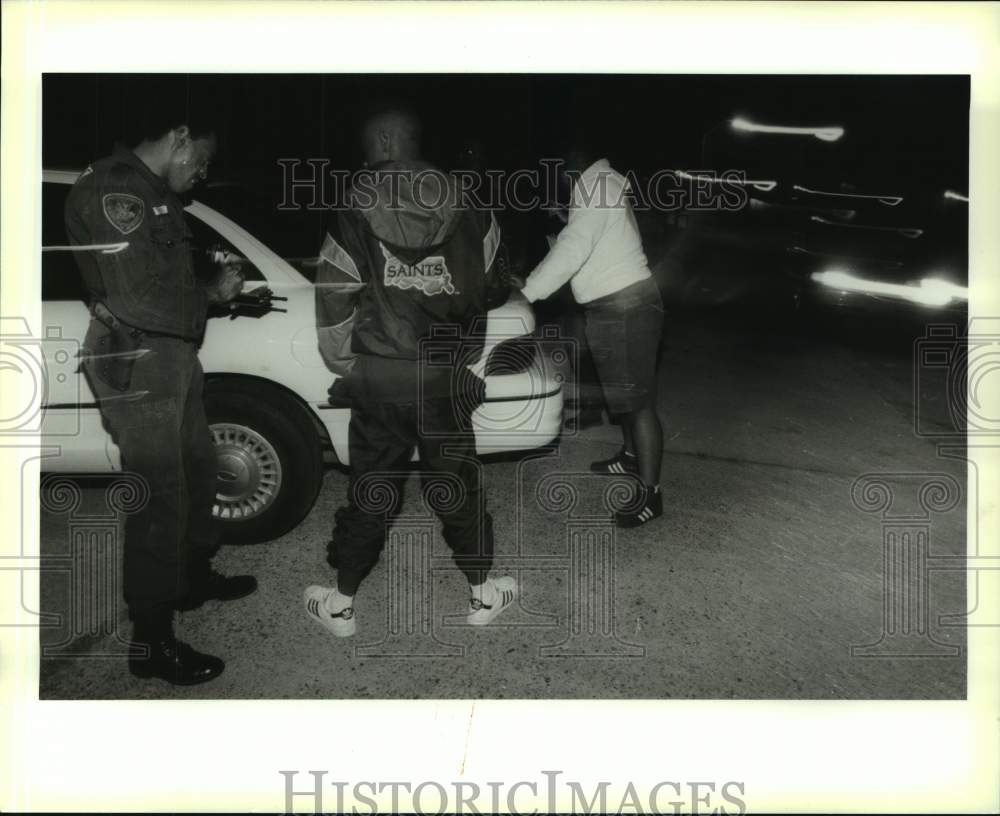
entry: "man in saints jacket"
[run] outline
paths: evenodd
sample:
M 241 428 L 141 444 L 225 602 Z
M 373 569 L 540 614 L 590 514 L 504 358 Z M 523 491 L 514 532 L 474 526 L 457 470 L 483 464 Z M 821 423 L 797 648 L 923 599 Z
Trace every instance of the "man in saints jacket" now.
M 490 212 L 470 206 L 453 178 L 421 160 L 419 121 L 404 110 L 384 109 L 366 119 L 361 135 L 368 170 L 352 186 L 349 208 L 340 212 L 323 246 L 317 280 L 317 316 L 320 350 L 330 367 L 343 375 L 332 391 L 349 399 L 351 410 L 349 437 L 351 478 L 346 505 L 337 510 L 328 560 L 338 570 L 335 587 L 310 586 L 303 593 L 307 614 L 336 636 L 345 637 L 355 633 L 354 597 L 362 581 L 378 561 L 389 521 L 400 502 L 399 489 L 415 445 L 419 453 L 422 480 L 429 493 L 447 497 L 434 508 L 443 523 L 443 535 L 470 587 L 467 622 L 484 626 L 514 602 L 517 588 L 513 577 L 490 577 L 493 558 L 493 522 L 487 510 L 470 415 L 485 397 L 485 382 L 467 369 L 481 354 L 487 310 L 507 297 L 495 261 L 500 243 L 499 228 Z

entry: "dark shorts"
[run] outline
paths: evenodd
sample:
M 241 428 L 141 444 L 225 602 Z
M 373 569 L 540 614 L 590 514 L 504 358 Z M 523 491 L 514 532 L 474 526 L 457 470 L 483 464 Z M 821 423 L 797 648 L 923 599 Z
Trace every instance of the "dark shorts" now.
M 627 413 L 646 406 L 655 399 L 657 357 L 660 344 L 664 315 L 661 297 L 654 280 L 650 278 L 585 304 L 587 342 L 602 386 L 609 413 L 614 414 Z

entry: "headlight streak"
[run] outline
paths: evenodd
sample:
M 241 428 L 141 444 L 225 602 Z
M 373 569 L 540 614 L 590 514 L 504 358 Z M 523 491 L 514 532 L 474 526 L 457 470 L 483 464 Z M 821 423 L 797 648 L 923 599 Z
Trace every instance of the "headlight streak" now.
M 918 238 L 923 234 L 924 230 L 919 228 L 906 228 L 884 227 L 860 224 L 848 224 L 840 222 L 831 221 L 820 216 L 811 216 L 810 220 L 826 225 L 842 227 L 846 228 L 872 230 L 898 233 L 912 239 Z
M 871 195 L 867 194 L 843 193 L 811 189 L 800 185 L 793 185 L 792 190 L 818 196 L 849 198 L 875 200 L 887 206 L 896 206 L 904 200 L 902 196 Z
M 676 170 L 676 175 L 680 178 L 691 180 L 695 180 L 706 181 L 713 184 L 726 183 L 751 186 L 762 192 L 771 192 L 777 185 L 777 181 L 771 180 L 743 180 L 736 178 L 721 178 L 717 176 L 705 175 L 695 175 L 682 170 Z
M 800 205 L 778 204 L 750 196 L 750 208 L 772 209 L 801 212 L 807 212 L 820 210 L 829 212 L 836 218 L 847 220 L 853 219 L 856 215 L 857 210 L 828 208 Z
M 896 267 L 903 267 L 903 261 L 893 261 L 874 258 L 868 258 L 857 256 L 846 256 L 838 252 L 821 252 L 813 250 L 809 250 L 799 246 L 794 245 L 787 248 L 789 252 L 817 257 L 836 258 L 843 261 L 851 261 L 861 263 L 878 264 L 882 266 L 890 265 Z
M 841 291 L 895 297 L 926 306 L 946 306 L 953 300 L 961 300 L 968 301 L 968 288 L 943 279 L 930 277 L 922 279 L 918 285 L 899 284 L 858 278 L 843 270 L 828 270 L 811 274 L 811 279 L 821 284 Z
M 844 128 L 839 126 L 821 127 L 801 127 L 765 125 L 752 122 L 741 117 L 737 117 L 731 120 L 730 124 L 733 129 L 745 132 L 750 132 L 793 135 L 803 135 L 812 136 L 822 141 L 831 142 L 839 140 L 844 134 Z
M 951 200 L 960 201 L 965 203 L 969 203 L 969 197 L 967 196 L 951 190 L 946 190 L 944 193 L 944 198 L 947 200 Z

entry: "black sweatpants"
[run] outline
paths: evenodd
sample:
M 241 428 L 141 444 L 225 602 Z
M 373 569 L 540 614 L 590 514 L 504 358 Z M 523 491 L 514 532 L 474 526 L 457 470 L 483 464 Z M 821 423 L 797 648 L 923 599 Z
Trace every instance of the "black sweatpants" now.
M 471 423 L 471 404 L 463 409 L 463 400 L 436 399 L 411 403 L 365 402 L 353 406 L 349 431 L 351 474 L 347 504 L 337 511 L 328 560 L 338 571 L 338 591 L 352 596 L 379 559 L 390 520 L 398 513 L 402 498 L 401 487 L 406 478 L 414 445 L 419 449 L 421 478 L 425 499 L 443 523 L 443 537 L 452 551 L 455 563 L 472 585 L 484 582 L 493 562 L 493 539 L 492 520 L 485 508 L 485 495 L 482 488 L 481 467 L 475 455 L 475 441 Z

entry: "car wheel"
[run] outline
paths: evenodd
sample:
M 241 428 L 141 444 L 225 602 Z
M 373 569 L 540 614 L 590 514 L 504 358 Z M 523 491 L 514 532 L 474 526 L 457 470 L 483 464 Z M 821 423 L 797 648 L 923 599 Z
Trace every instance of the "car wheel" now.
M 215 444 L 218 464 L 217 494 L 213 514 L 219 524 L 223 541 L 231 543 L 255 543 L 280 537 L 298 525 L 311 509 L 322 483 L 323 462 L 319 436 L 305 408 L 275 389 L 253 383 L 221 380 L 207 385 L 205 392 L 206 413 Z

